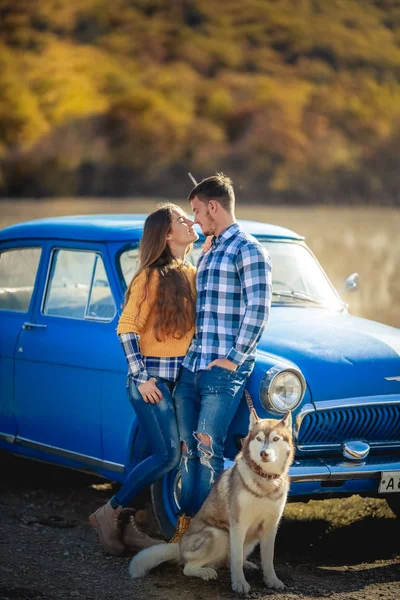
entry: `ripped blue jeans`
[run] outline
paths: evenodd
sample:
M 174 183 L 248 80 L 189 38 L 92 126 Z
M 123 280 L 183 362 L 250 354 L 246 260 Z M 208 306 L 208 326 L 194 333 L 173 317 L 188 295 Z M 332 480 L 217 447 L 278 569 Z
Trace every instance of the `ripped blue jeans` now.
M 182 366 L 174 393 L 176 413 L 180 438 L 182 443 L 180 508 L 182 512 L 189 516 L 196 514 L 207 497 L 212 486 L 223 470 L 224 462 L 224 445 L 228 429 L 240 402 L 246 382 L 253 368 L 254 360 L 245 361 L 235 372 L 215 365 L 208 370 L 193 372 Z M 197 436 L 205 434 L 202 442 Z M 205 438 L 209 442 L 204 444 Z

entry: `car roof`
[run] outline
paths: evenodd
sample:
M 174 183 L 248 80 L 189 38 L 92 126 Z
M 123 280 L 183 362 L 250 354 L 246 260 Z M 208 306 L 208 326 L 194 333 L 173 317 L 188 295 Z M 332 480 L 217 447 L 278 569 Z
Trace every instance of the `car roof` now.
M 0 230 L 0 240 L 33 239 L 57 239 L 89 241 L 130 241 L 140 239 L 147 214 L 100 214 L 98 215 L 83 215 L 46 218 L 17 224 Z M 281 239 L 301 240 L 305 238 L 286 228 L 254 221 L 238 220 L 239 224 L 247 233 L 261 237 Z

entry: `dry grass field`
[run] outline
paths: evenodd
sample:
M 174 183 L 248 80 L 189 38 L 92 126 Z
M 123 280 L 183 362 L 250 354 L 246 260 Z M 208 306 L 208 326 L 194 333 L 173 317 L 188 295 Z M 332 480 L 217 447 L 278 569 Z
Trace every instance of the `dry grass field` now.
M 338 291 L 342 291 L 344 279 L 351 273 L 357 271 L 360 276 L 360 290 L 343 297 L 352 313 L 400 328 L 400 210 L 384 208 L 357 207 L 341 208 L 318 206 L 297 208 L 287 207 L 246 205 L 239 197 L 237 204 L 237 214 L 239 218 L 258 220 L 288 227 L 305 236 L 309 245 L 317 257 Z M 0 200 L 0 228 L 22 221 L 49 216 L 78 214 L 148 212 L 152 210 L 160 200 L 136 199 L 53 199 L 40 201 L 14 200 Z M 187 203 L 178 200 L 177 203 L 187 210 Z

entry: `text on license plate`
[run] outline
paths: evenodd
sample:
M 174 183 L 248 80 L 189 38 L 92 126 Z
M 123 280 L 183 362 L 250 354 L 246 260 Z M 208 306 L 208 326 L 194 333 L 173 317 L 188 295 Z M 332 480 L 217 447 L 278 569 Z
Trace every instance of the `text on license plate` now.
M 381 474 L 381 478 L 378 493 L 391 493 L 396 492 L 400 493 L 400 471 L 393 471 L 389 472 L 385 472 Z

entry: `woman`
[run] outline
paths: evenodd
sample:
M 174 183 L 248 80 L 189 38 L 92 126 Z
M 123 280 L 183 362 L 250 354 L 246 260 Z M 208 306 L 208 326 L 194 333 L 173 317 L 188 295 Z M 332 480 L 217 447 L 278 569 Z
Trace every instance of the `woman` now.
M 145 223 L 139 251 L 139 268 L 127 291 L 117 331 L 128 362 L 128 375 L 127 386 L 129 397 L 138 419 L 141 431 L 146 437 L 151 447 L 152 454 L 133 467 L 119 491 L 108 502 L 89 517 L 90 524 L 97 529 L 102 547 L 113 556 L 121 556 L 125 549 L 138 550 L 160 542 L 149 537 L 137 526 L 131 507 L 135 497 L 158 478 L 176 466 L 181 458 L 180 442 L 172 396 L 172 390 L 182 362 L 194 333 L 195 311 L 195 267 L 185 262 L 185 256 L 198 236 L 193 229 L 193 223 L 177 205 L 165 204 L 149 216 Z

